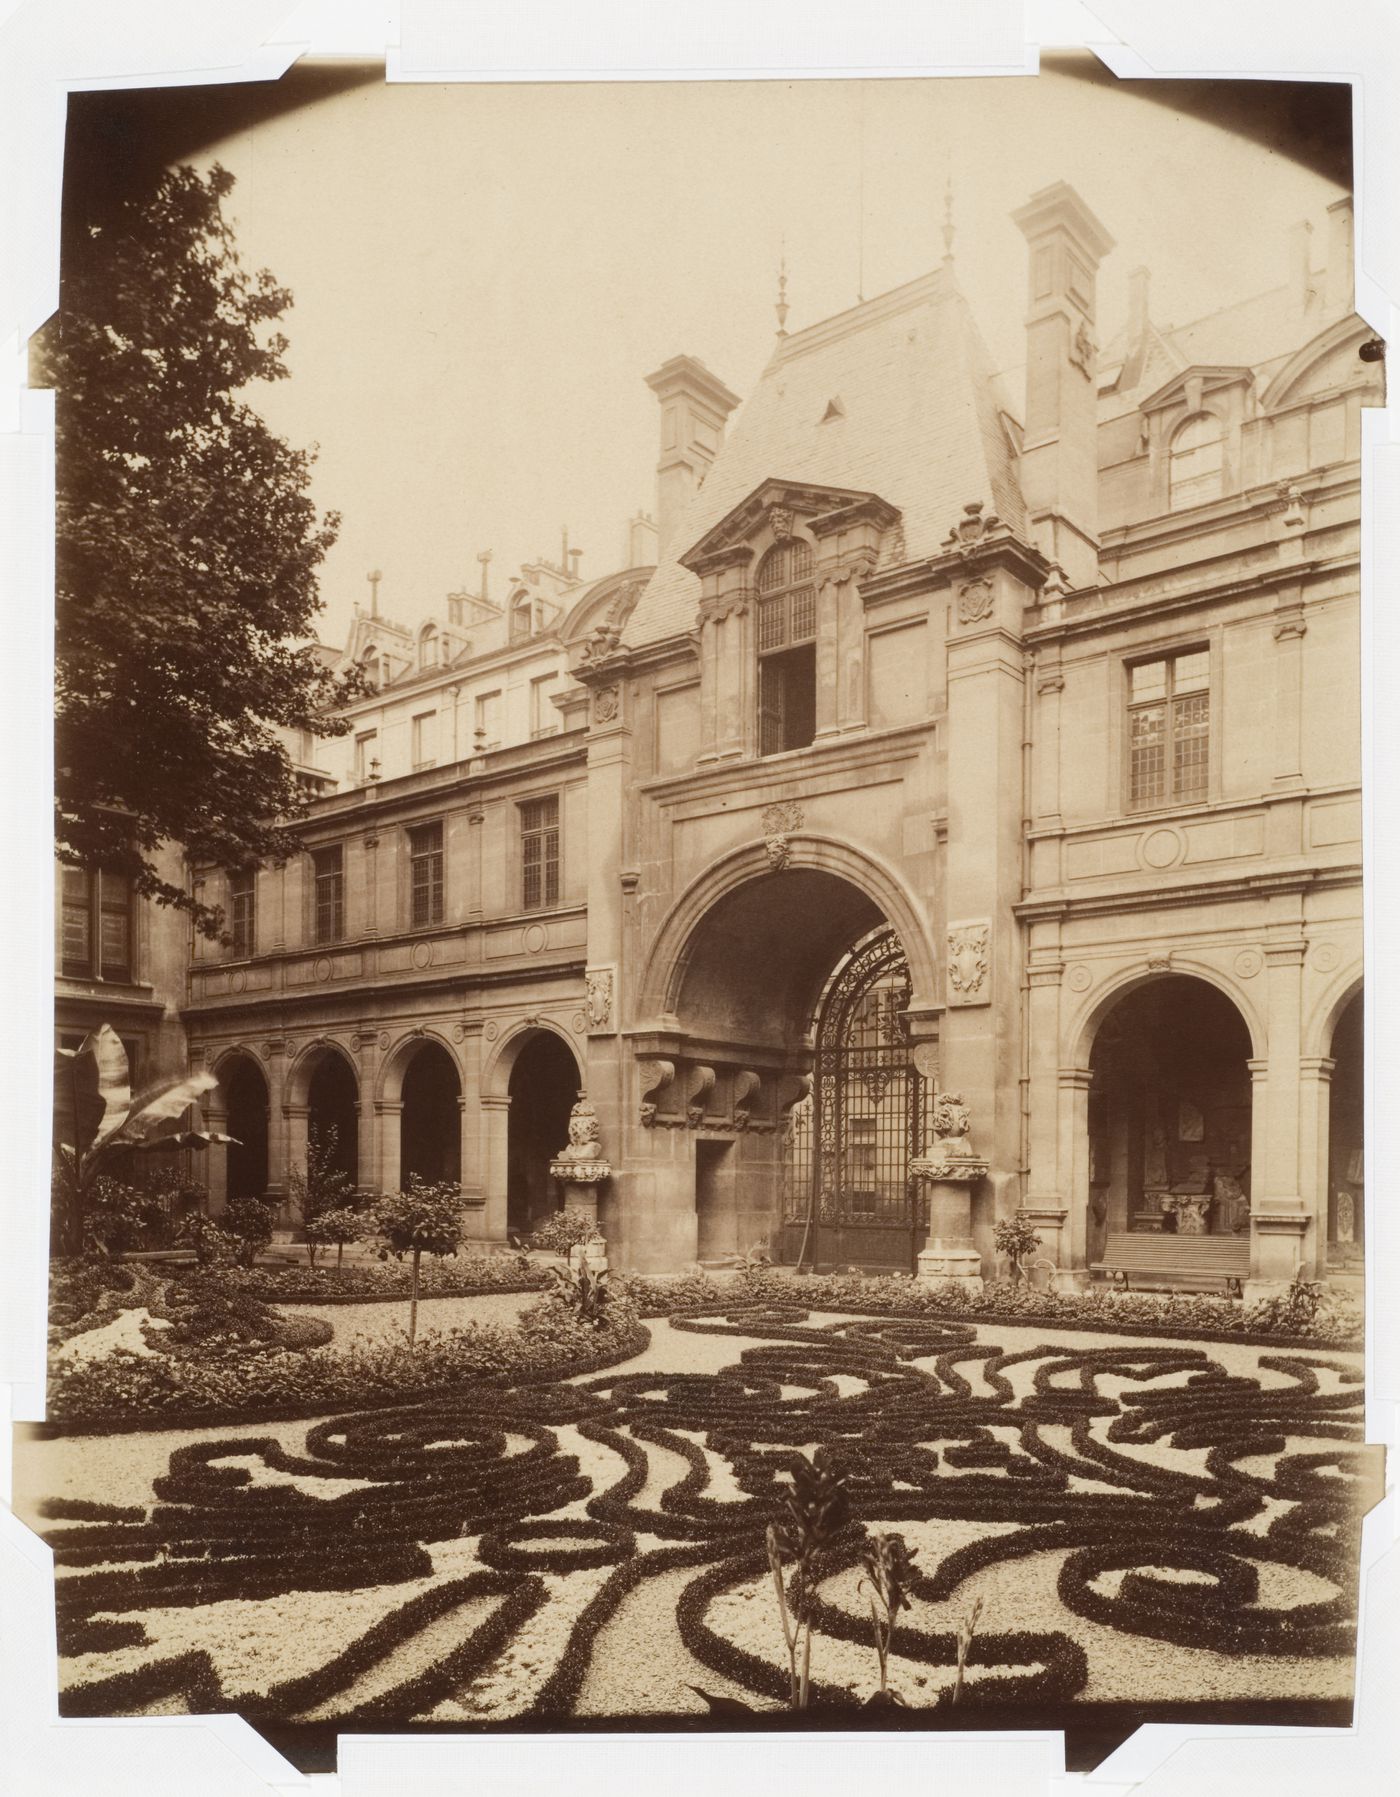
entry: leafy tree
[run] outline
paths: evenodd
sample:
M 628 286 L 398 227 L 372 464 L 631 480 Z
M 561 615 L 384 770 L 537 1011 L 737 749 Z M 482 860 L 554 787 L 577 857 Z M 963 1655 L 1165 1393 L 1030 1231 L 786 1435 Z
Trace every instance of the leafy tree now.
M 462 1237 L 461 1198 L 460 1188 L 448 1183 L 427 1184 L 416 1174 L 410 1174 L 407 1189 L 382 1198 L 374 1209 L 374 1222 L 381 1239 L 380 1259 L 391 1255 L 400 1260 L 407 1253 L 411 1258 L 411 1298 L 409 1340 L 411 1346 L 416 1338 L 420 1259 L 423 1252 L 455 1256 Z
M 308 802 L 276 727 L 334 736 L 349 727 L 330 710 L 360 690 L 359 675 L 336 678 L 308 637 L 319 606 L 316 571 L 339 528 L 334 513 L 320 520 L 308 492 L 313 453 L 288 446 L 239 396 L 251 381 L 285 379 L 287 339 L 269 328 L 292 303 L 268 271 L 245 271 L 223 208 L 234 178 L 217 164 L 206 178 L 188 166 L 164 173 L 146 199 L 66 221 L 59 309 L 36 345 L 39 380 L 57 389 L 57 843 L 61 856 L 76 863 L 125 873 L 139 893 L 189 912 L 205 935 L 220 934 L 222 911 L 161 877 L 151 857 L 163 841 L 180 842 L 193 862 L 232 866 L 285 859 L 298 845 L 293 827 Z
M 362 1239 L 368 1228 L 368 1219 L 356 1209 L 348 1207 L 338 1207 L 322 1211 L 306 1227 L 309 1262 L 314 1271 L 314 1257 L 318 1248 L 334 1244 L 337 1250 L 336 1269 L 338 1275 L 341 1271 L 344 1245 Z
M 353 1236 L 324 1235 L 317 1228 L 320 1219 L 331 1212 L 354 1211 L 355 1185 L 350 1174 L 337 1163 L 339 1132 L 335 1125 L 328 1125 L 322 1130 L 311 1129 L 308 1138 L 305 1169 L 289 1168 L 288 1179 L 291 1200 L 298 1212 L 306 1238 L 309 1267 L 314 1271 L 317 1252 L 327 1243 L 358 1239 Z

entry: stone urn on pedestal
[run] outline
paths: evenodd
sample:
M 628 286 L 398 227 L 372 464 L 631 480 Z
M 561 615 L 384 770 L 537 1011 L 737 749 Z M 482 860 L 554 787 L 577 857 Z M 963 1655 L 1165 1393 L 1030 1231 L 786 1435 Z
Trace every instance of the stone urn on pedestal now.
M 958 1093 L 934 1092 L 932 1107 L 933 1144 L 924 1156 L 909 1161 L 909 1173 L 927 1185 L 929 1200 L 929 1245 L 918 1256 L 918 1279 L 932 1286 L 952 1280 L 979 1292 L 983 1286 L 981 1257 L 973 1244 L 971 1215 L 972 1187 L 988 1173 L 988 1163 L 971 1153 L 969 1114 Z
M 598 1219 L 598 1199 L 600 1186 L 611 1177 L 611 1167 L 604 1155 L 596 1112 L 583 1091 L 570 1113 L 568 1144 L 549 1162 L 549 1173 L 563 1188 L 565 1214 L 577 1217 L 596 1230 Z M 606 1266 L 606 1243 L 599 1236 L 571 1249 L 570 1265 L 586 1265 L 597 1271 Z

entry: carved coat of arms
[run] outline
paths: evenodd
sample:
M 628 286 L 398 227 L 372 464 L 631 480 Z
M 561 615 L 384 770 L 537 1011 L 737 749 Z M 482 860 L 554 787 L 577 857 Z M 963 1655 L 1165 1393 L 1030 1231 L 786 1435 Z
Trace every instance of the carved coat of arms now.
M 585 975 L 585 1012 L 589 1029 L 593 1031 L 604 1031 L 610 1027 L 612 1018 L 614 977 L 612 968 L 588 970 Z
M 988 982 L 990 925 L 986 920 L 950 926 L 947 933 L 947 973 L 950 1003 L 973 1004 L 989 1002 Z
M 804 813 L 795 802 L 787 801 L 772 804 L 764 808 L 761 817 L 761 824 L 764 834 L 764 844 L 770 866 L 776 872 L 784 870 L 789 864 L 791 851 L 788 839 L 790 833 L 800 829 L 804 821 Z

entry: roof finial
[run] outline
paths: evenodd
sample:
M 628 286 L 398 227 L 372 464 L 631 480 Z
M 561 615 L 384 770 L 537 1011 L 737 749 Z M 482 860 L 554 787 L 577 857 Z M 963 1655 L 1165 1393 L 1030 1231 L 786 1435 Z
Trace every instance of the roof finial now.
M 778 295 L 775 307 L 778 323 L 777 336 L 786 337 L 786 321 L 789 311 L 789 307 L 786 296 L 787 282 L 784 239 L 780 254 L 780 265 L 778 283 Z
M 946 180 L 944 198 L 944 221 L 942 227 L 942 234 L 944 245 L 944 265 L 951 265 L 953 258 L 953 244 L 955 233 L 953 218 L 953 189 L 950 174 Z
M 370 616 L 378 619 L 378 588 L 383 576 L 381 571 L 376 569 L 368 573 L 366 578 L 371 588 L 371 605 Z

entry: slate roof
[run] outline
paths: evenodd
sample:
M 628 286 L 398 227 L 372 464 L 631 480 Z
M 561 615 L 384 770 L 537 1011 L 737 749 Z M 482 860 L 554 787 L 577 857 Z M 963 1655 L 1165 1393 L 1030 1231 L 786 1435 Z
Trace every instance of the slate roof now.
M 981 500 L 1015 529 L 1024 528 L 1024 512 L 1005 415 L 1011 412 L 968 306 L 946 266 L 781 341 L 753 393 L 731 421 L 721 453 L 687 508 L 625 630 L 623 642 L 636 647 L 682 633 L 695 625 L 701 582 L 676 559 L 769 478 L 873 492 L 901 510 L 905 559 L 935 555 L 968 501 Z M 826 417 L 837 400 L 840 415 Z

